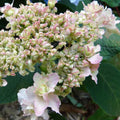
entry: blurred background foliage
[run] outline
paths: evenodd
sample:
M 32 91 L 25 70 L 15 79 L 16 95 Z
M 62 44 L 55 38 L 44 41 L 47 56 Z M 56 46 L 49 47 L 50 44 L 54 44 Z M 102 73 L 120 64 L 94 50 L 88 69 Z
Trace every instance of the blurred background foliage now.
M 77 88 L 77 92 L 79 92 L 83 91 L 90 94 L 94 104 L 99 106 L 96 112 L 92 115 L 91 114 L 88 116 L 88 120 L 116 120 L 117 117 L 120 116 L 120 93 L 119 95 L 120 87 L 120 40 L 120 36 L 115 34 L 112 34 L 109 38 L 103 37 L 103 39 L 102 40 L 98 40 L 94 43 L 96 44 L 100 44 L 101 46 L 101 54 L 103 57 L 103 61 L 100 66 L 99 71 L 98 80 L 99 80 L 97 85 L 92 81 L 90 77 L 86 79 L 83 85 L 79 88 Z M 17 100 L 17 96 L 16 95 L 19 89 L 30 86 L 33 82 L 28 79 L 29 78 L 34 74 L 32 73 L 31 75 L 27 76 L 24 78 L 19 75 L 13 78 L 14 77 L 8 77 L 7 79 L 9 83 L 7 87 L 3 88 L 0 88 L 0 95 L 1 93 L 0 101 L 1 104 L 11 102 Z M 69 10 L 73 12 L 78 11 L 80 12 L 83 8 L 83 4 L 82 3 L 83 1 L 86 5 L 94 0 L 59 0 L 56 5 L 56 6 L 58 10 L 57 14 L 65 12 L 67 10 Z M 118 18 L 119 20 L 120 14 L 120 0 L 97 0 L 99 3 L 105 6 L 110 7 L 113 11 L 113 12 Z M 68 101 L 74 106 L 79 108 L 83 108 L 83 106 L 82 102 L 77 99 L 73 94 L 69 94 L 67 97 Z M 58 114 L 51 112 L 50 115 L 53 120 L 64 120 L 66 119 Z M 13 6 L 18 8 L 20 4 L 26 4 L 26 0 L 15 0 Z M 5 19 L 1 19 L 0 22 L 0 29 L 5 29 L 7 22 Z M 0 0 L 0 7 L 4 6 L 5 3 L 12 3 L 12 0 Z M 31 2 L 42 2 L 46 4 L 47 4 L 47 0 L 31 0 Z M 13 89 L 9 90 L 11 85 Z M 84 116 L 82 120 L 86 120 Z M 21 81 L 21 84 L 19 84 L 19 81 Z M 120 28 L 120 25 L 117 26 Z M 4 96 L 2 93 L 5 93 Z M 12 94 L 14 95 L 12 97 L 11 93 Z M 14 81 L 14 85 L 12 84 Z

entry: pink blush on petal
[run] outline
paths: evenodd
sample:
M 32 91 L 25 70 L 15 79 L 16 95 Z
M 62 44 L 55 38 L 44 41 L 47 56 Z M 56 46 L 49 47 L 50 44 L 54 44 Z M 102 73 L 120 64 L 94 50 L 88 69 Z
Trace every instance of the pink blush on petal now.
M 90 58 L 88 58 L 88 61 L 92 64 L 97 64 L 101 62 L 102 60 L 102 56 L 99 55 L 99 53 L 95 55 Z
M 51 94 L 49 94 L 48 97 L 48 107 L 51 107 L 52 110 L 58 113 L 59 113 L 59 107 L 61 103 L 57 95 Z
M 44 112 L 48 105 L 46 101 L 44 101 L 42 97 L 36 97 L 34 101 L 34 105 L 35 115 L 37 116 L 41 116 Z

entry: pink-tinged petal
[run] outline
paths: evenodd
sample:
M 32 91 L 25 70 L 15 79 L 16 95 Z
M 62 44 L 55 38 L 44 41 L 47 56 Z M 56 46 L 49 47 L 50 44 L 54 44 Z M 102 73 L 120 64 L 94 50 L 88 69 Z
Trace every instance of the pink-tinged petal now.
M 23 104 L 27 105 L 31 105 L 33 103 L 35 96 L 35 94 L 33 92 L 34 88 L 32 87 L 30 87 L 27 89 L 24 88 L 20 90 L 19 91 L 17 95 L 18 95 L 18 100 L 21 105 Z
M 59 77 L 57 73 L 52 73 L 48 75 L 47 84 L 49 88 L 49 92 L 53 92 L 55 87 L 57 84 L 59 80 Z
M 93 72 L 91 72 L 92 80 L 94 80 L 97 85 L 97 77 L 98 71 L 97 70 Z
M 89 63 L 87 60 L 83 60 L 82 64 L 84 68 L 85 67 L 89 65 Z
M 91 73 L 90 68 L 88 67 L 84 67 L 84 69 L 83 67 L 79 77 L 86 77 L 90 75 Z
M 48 97 L 48 107 L 49 107 L 54 111 L 58 113 L 59 113 L 59 108 L 61 104 L 61 103 L 57 95 L 51 94 L 49 94 Z
M 44 112 L 47 107 L 47 105 L 48 105 L 46 101 L 44 101 L 42 97 L 36 97 L 34 103 L 34 107 L 35 115 L 37 116 L 41 116 Z
M 39 87 L 43 85 L 41 84 L 45 84 L 45 79 L 40 73 L 36 72 L 33 77 L 34 83 L 34 87 L 37 88 L 41 88 Z
M 39 74 L 41 73 L 36 72 L 33 77 L 34 82 L 40 82 L 38 81 L 42 80 L 42 75 Z
M 96 54 L 90 58 L 88 58 L 88 61 L 92 64 L 97 64 L 101 62 L 102 60 L 102 56 L 101 56 L 98 54 L 100 53 Z
M 91 71 L 95 71 L 98 70 L 99 66 L 99 64 L 92 64 L 90 67 Z
M 48 93 L 46 93 L 42 95 L 43 99 L 47 102 L 48 102 Z
M 48 112 L 49 111 L 45 110 L 41 117 L 43 117 L 44 120 L 49 120 L 49 117 Z

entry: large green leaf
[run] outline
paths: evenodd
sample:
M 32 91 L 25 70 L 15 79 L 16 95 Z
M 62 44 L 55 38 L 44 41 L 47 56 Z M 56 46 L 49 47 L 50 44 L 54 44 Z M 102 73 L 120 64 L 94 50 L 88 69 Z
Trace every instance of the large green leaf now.
M 119 70 L 120 70 L 120 53 L 116 55 L 115 56 L 108 60 L 106 61 L 113 65 Z
M 8 83 L 9 84 L 5 87 L 0 87 L 0 104 L 9 103 L 13 101 L 16 101 L 17 99 L 17 95 L 18 91 L 22 88 L 27 88 L 27 87 L 32 85 L 33 83 L 33 74 L 35 73 L 31 73 L 28 75 L 24 76 L 24 77 L 18 74 L 15 76 L 10 76 L 6 78 L 6 79 Z M 36 66 L 36 72 L 40 72 L 38 63 Z
M 120 35 L 114 34 L 112 34 L 108 37 L 110 38 L 106 38 L 104 35 L 103 38 L 96 41 L 95 44 L 96 46 L 96 44 L 100 44 L 101 48 L 101 52 L 100 52 L 103 57 L 103 60 L 106 60 L 114 56 L 119 53 L 120 53 Z M 120 31 L 120 24 L 117 24 L 117 27 Z M 119 16 L 118 18 L 117 16 L 117 20 L 120 20 Z
M 95 42 L 95 44 L 100 44 L 101 48 L 101 52 L 100 52 L 103 57 L 103 59 L 109 59 L 109 58 L 114 56 L 119 53 L 120 53 L 120 35 L 114 34 L 112 34 L 109 38 L 103 37 L 103 39 L 100 39 Z
M 18 74 L 17 75 L 13 77 L 14 76 L 10 76 L 5 79 L 8 81 L 8 85 L 5 87 L 0 87 L 0 104 L 7 103 L 17 100 L 17 94 L 19 90 L 19 89 L 28 87 L 28 86 L 32 85 L 32 78 L 33 74 L 29 74 L 29 75 L 24 77 Z
M 106 114 L 100 109 L 98 109 L 95 113 L 88 118 L 88 120 L 114 120 L 115 118 L 116 117 L 112 117 Z
M 98 79 L 98 84 L 94 84 L 96 83 L 88 77 L 85 81 L 84 84 L 86 87 L 94 102 L 100 106 L 104 111 L 110 115 L 115 116 L 119 116 L 120 114 L 120 71 L 119 71 L 114 67 L 111 65 L 106 63 L 102 63 L 100 66 L 99 70 Z
M 120 0 L 100 0 L 102 1 L 106 3 L 108 3 L 106 4 L 112 7 L 116 7 L 119 6 L 120 2 Z

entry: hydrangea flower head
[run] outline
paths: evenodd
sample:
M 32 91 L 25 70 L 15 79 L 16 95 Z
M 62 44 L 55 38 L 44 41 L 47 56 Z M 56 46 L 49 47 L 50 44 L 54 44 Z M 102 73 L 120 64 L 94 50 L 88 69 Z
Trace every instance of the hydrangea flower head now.
M 24 115 L 33 115 L 30 117 L 36 117 L 34 116 L 38 117 L 41 116 L 46 120 L 48 119 L 48 115 L 46 111 L 47 107 L 49 107 L 54 111 L 58 113 L 59 113 L 60 100 L 59 100 L 58 96 L 53 93 L 54 91 L 54 89 L 57 84 L 59 80 L 59 76 L 55 73 L 52 73 L 50 74 L 46 77 L 42 75 L 38 74 L 40 73 L 35 73 L 34 78 L 33 76 L 34 84 L 34 85 L 26 89 L 25 88 L 20 90 L 18 94 L 18 99 L 22 107 L 22 109 L 24 113 Z
M 105 8 L 96 1 L 84 6 L 84 10 L 80 12 L 71 12 L 67 10 L 65 13 L 56 14 L 57 9 L 55 7 L 57 0 L 48 0 L 48 6 L 40 2 L 32 3 L 28 0 L 27 1 L 27 5 L 20 5 L 20 8 L 15 8 L 9 4 L 5 4 L 0 10 L 3 14 L 0 18 L 4 17 L 7 19 L 8 23 L 6 27 L 7 30 L 0 30 L 0 60 L 1 58 L 0 67 L 1 68 L 0 75 L 0 81 L 2 80 L 1 85 L 6 85 L 6 82 L 2 79 L 10 75 L 15 76 L 15 73 L 19 72 L 23 76 L 28 74 L 28 71 L 32 72 L 36 71 L 34 67 L 37 62 L 44 66 L 46 70 L 41 70 L 44 74 L 35 73 L 33 77 L 34 84 L 30 87 L 21 89 L 18 94 L 18 99 L 22 107 L 24 115 L 31 115 L 31 119 L 37 119 L 37 117 L 41 116 L 45 119 L 48 120 L 47 107 L 50 107 L 55 112 L 59 113 L 60 100 L 57 95 L 65 96 L 70 92 L 72 87 L 78 87 L 82 84 L 86 77 L 90 75 L 95 82 L 97 83 L 98 68 L 102 58 L 99 53 L 100 51 L 100 45 L 95 46 L 94 43 L 97 39 L 101 39 L 105 32 L 105 36 L 109 31 L 110 34 L 115 32 L 119 34 L 120 32 L 116 26 L 120 21 L 116 20 L 116 17 L 112 13 L 111 9 Z M 75 0 L 71 0 L 71 2 L 75 2 Z M 103 29 L 105 26 L 106 30 Z M 56 73 L 51 73 L 54 71 Z

